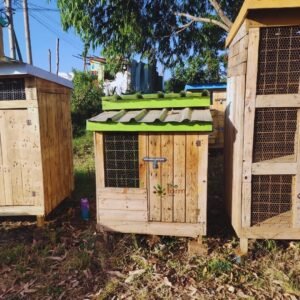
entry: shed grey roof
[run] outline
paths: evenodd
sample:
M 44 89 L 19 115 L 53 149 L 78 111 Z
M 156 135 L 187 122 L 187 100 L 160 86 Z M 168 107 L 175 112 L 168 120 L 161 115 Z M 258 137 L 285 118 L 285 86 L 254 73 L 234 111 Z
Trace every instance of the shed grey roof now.
M 186 108 L 182 109 L 150 109 L 134 110 L 106 111 L 88 120 L 91 122 L 95 122 L 102 123 L 111 121 L 118 123 L 131 123 L 129 122 L 147 123 L 161 122 L 166 123 L 180 123 L 187 122 L 185 123 L 202 122 L 212 122 L 212 118 L 209 109 L 197 109 Z
M 0 76 L 21 75 L 29 75 L 50 81 L 54 82 L 58 84 L 62 85 L 71 89 L 73 88 L 73 84 L 70 80 L 66 79 L 44 70 L 39 68 L 22 62 L 16 61 L 9 59 L 2 58 L 0 61 Z

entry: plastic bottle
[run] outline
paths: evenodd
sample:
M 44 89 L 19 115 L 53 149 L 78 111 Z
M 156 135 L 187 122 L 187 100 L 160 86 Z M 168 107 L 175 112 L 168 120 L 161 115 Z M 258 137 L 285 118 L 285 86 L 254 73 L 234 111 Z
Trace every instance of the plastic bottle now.
M 90 213 L 89 202 L 87 198 L 82 198 L 81 201 L 81 213 L 82 219 L 87 221 L 88 219 L 89 221 Z

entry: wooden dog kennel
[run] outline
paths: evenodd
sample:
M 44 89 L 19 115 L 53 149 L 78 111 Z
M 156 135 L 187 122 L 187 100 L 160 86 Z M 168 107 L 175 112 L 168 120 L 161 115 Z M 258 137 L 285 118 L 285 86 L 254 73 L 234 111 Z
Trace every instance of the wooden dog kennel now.
M 241 240 L 241 252 L 247 252 L 248 246 L 248 239 L 300 239 L 300 117 L 300 1 L 272 1 L 246 0 L 227 38 L 227 45 L 229 49 L 228 90 L 226 118 L 226 160 L 226 185 L 228 200 L 228 208 L 234 229 Z
M 105 111 L 87 122 L 87 129 L 94 131 L 97 197 L 97 222 L 103 230 L 131 233 L 180 236 L 193 237 L 199 237 L 206 234 L 207 171 L 208 155 L 208 135 L 212 128 L 212 122 L 209 109 L 195 106 L 203 104 L 195 99 L 191 101 L 186 98 L 176 99 L 151 99 L 126 101 L 120 100 L 112 104 L 124 110 Z M 195 107 L 189 108 L 190 103 Z
M 70 98 L 72 86 L 71 82 L 30 65 L 11 61 L 0 65 L 0 216 L 25 215 L 36 215 L 41 222 L 43 217 L 48 214 L 63 200 L 70 195 L 73 189 L 72 135 L 70 111 Z

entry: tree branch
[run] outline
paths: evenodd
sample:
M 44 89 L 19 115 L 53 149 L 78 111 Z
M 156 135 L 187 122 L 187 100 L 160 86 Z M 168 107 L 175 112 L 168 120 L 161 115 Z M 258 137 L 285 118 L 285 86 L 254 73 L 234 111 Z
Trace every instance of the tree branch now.
M 187 13 L 180 13 L 179 12 L 175 13 L 176 16 L 180 16 L 185 17 L 189 19 L 194 22 L 198 22 L 209 23 L 214 24 L 220 27 L 226 31 L 227 32 L 229 32 L 230 28 L 225 24 L 221 22 L 214 19 L 209 18 L 197 17 L 191 15 Z M 183 28 L 184 26 L 184 29 L 191 25 L 192 23 L 190 22 L 180 28 Z
M 214 8 L 218 15 L 222 21 L 224 23 L 225 23 L 228 28 L 231 28 L 232 24 L 231 20 L 227 17 L 221 8 L 219 4 L 216 0 L 209 0 L 209 1 Z

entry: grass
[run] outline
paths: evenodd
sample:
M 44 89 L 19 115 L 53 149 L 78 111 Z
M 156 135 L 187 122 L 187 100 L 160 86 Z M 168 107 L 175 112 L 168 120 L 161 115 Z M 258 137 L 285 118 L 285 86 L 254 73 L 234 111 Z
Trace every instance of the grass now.
M 103 235 L 96 232 L 95 211 L 95 181 L 93 143 L 92 133 L 88 133 L 73 140 L 76 189 L 73 198 L 64 202 L 48 219 L 45 228 L 36 228 L 34 219 L 26 218 L 13 219 L 5 218 L 0 219 L 0 299 L 176 299 L 300 299 L 300 242 L 258 241 L 251 243 L 249 256 L 238 264 L 235 256 L 238 241 L 224 215 L 222 180 L 222 172 L 223 156 L 218 154 L 210 155 L 209 162 L 208 236 L 205 240 L 208 250 L 208 255 L 190 257 L 187 252 L 187 239 L 170 237 L 157 237 L 129 234 L 110 234 L 106 243 Z M 81 221 L 79 203 L 81 197 L 89 197 L 92 212 L 90 221 Z

